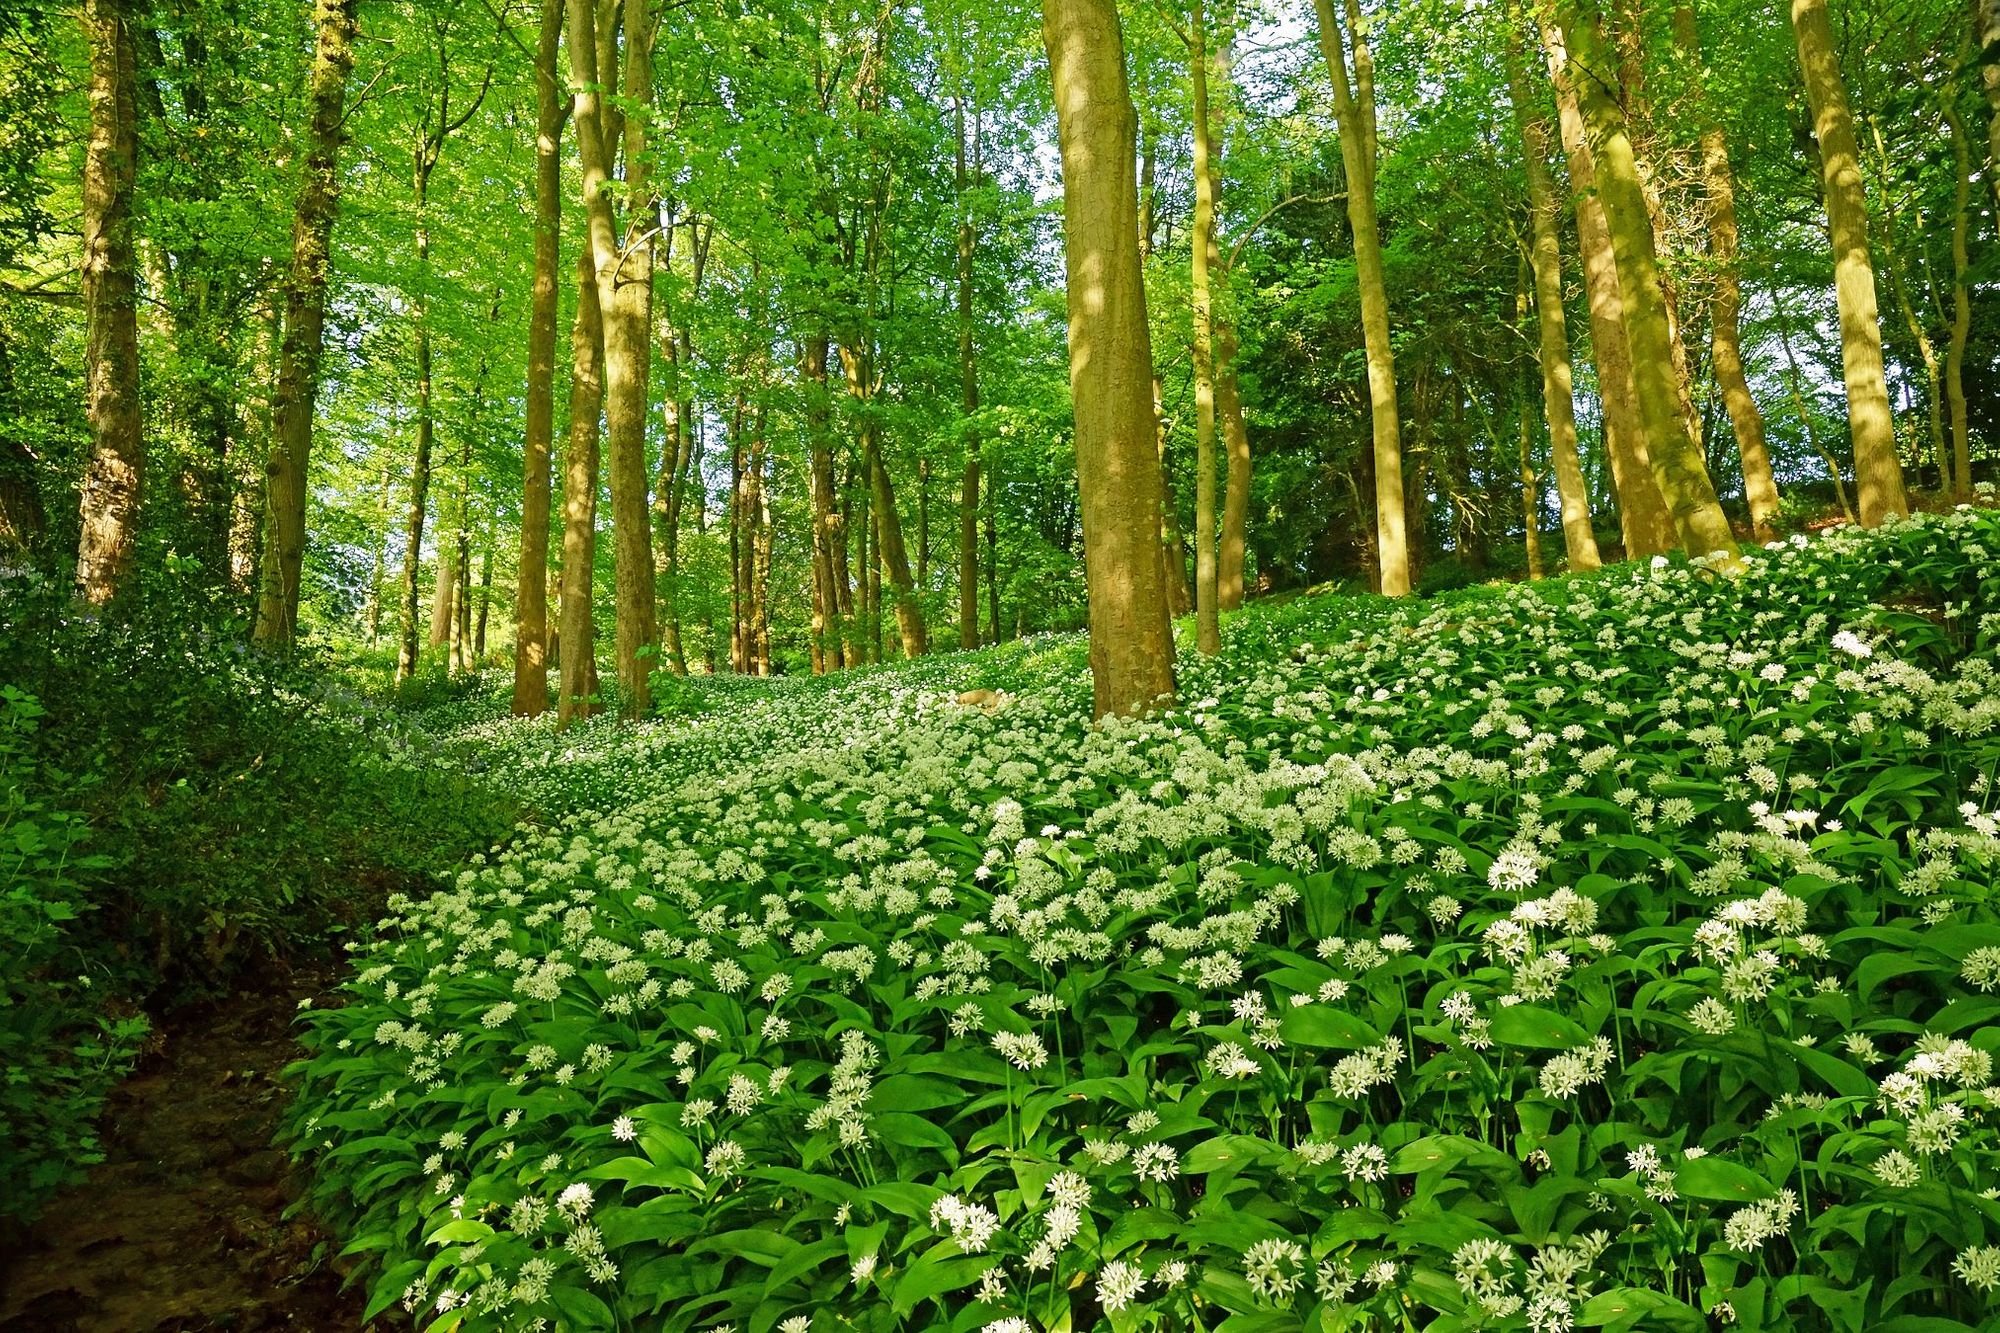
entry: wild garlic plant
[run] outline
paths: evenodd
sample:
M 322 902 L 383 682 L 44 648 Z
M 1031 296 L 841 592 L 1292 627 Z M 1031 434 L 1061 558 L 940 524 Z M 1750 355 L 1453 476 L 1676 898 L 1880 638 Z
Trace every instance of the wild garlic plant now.
M 1183 659 L 1183 707 L 1145 720 L 1089 722 L 1080 642 L 1057 637 L 818 681 L 720 687 L 715 708 L 641 728 L 482 720 L 449 742 L 563 815 L 519 834 L 428 896 L 399 896 L 358 954 L 342 1006 L 309 1012 L 290 1141 L 383 1310 L 435 1329 L 1229 1329 L 1942 1329 L 1992 1327 L 2000 1288 L 2000 928 L 1994 774 L 2000 762 L 2000 521 L 1965 511 L 1757 551 L 1736 580 L 1676 564 L 1407 602 L 1313 597 L 1234 619 L 1221 657 Z M 992 711 L 955 702 L 973 684 L 1001 693 Z

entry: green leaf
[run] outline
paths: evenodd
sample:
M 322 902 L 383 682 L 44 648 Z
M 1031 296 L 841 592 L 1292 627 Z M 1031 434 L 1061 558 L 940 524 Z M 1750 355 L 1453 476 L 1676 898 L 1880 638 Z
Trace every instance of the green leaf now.
M 1512 1047 L 1538 1049 L 1569 1049 L 1586 1044 L 1590 1036 L 1573 1020 L 1547 1009 L 1530 1005 L 1517 1005 L 1500 1008 L 1492 1018 L 1491 1035 L 1497 1043 Z

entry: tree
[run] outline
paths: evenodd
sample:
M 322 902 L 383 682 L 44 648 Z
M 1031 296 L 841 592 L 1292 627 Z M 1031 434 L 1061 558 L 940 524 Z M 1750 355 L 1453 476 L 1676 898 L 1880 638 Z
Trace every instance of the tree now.
M 1760 542 L 1774 539 L 1780 498 L 1769 456 L 1762 415 L 1751 392 L 1743 365 L 1740 325 L 1739 227 L 1735 199 L 1736 189 L 1726 136 L 1706 97 L 1699 93 L 1700 145 L 1710 259 L 1715 285 L 1710 321 L 1712 367 L 1738 447 L 1747 504 L 1754 534 Z M 1674 37 L 1682 56 L 1700 70 L 1701 48 L 1694 7 L 1683 0 L 1673 12 Z
M 280 651 L 289 651 L 296 636 L 305 535 L 306 489 L 320 376 L 332 236 L 339 200 L 338 156 L 342 140 L 346 80 L 353 62 L 357 0 L 314 0 L 315 54 L 310 77 L 308 144 L 295 208 L 291 264 L 285 291 L 284 323 L 273 409 L 273 435 L 266 467 L 268 490 L 265 554 L 254 638 Z
M 1359 285 L 1373 431 L 1377 551 L 1380 591 L 1389 597 L 1409 593 L 1411 578 L 1405 522 L 1405 497 L 1394 354 L 1389 328 L 1386 288 L 1375 199 L 1375 176 L 1378 155 L 1372 64 L 1356 0 L 1346 0 L 1348 33 L 1344 36 L 1331 0 L 1315 0 L 1319 23 L 1319 40 L 1333 84 L 1341 153 L 1347 180 L 1347 211 L 1353 238 L 1357 281 Z M 1351 41 L 1355 83 L 1349 88 L 1348 47 Z
M 1606 51 L 1595 11 L 1579 6 L 1564 9 L 1560 20 L 1568 54 L 1568 76 L 1576 91 L 1597 169 L 1597 182 L 1616 263 L 1625 327 L 1632 351 L 1634 388 L 1653 477 L 1665 499 L 1683 548 L 1692 556 L 1721 556 L 1726 567 L 1740 564 L 1740 555 L 1696 441 L 1689 433 L 1682 409 L 1670 327 L 1655 254 L 1653 232 L 1623 114 L 1611 92 L 1617 67 Z
M 579 251 L 576 262 L 577 299 L 571 338 L 570 422 L 564 457 L 562 556 L 559 609 L 560 678 L 558 696 L 558 726 L 590 714 L 597 689 L 593 605 L 596 553 L 596 526 L 599 483 L 599 422 L 603 399 L 602 332 L 596 262 L 588 242 Z
M 85 0 L 84 27 L 90 53 L 90 131 L 83 184 L 84 228 L 82 288 L 88 335 L 85 357 L 91 450 L 81 489 L 81 532 L 76 569 L 77 591 L 84 604 L 100 607 L 112 601 L 130 576 L 135 556 L 145 450 L 141 419 L 136 270 L 133 240 L 133 200 L 137 153 L 135 63 L 132 17 L 123 0 Z
M 1543 406 L 1560 504 L 1566 556 L 1571 570 L 1590 570 L 1601 566 L 1578 449 L 1569 349 L 1564 311 L 1559 232 L 1559 206 L 1547 163 L 1549 136 L 1546 115 L 1533 105 L 1520 49 L 1518 5 L 1510 7 L 1508 42 L 1509 81 L 1516 123 L 1521 137 L 1532 227 L 1529 257 L 1532 268 Z M 1524 450 L 1523 477 L 1531 492 L 1523 513 L 1530 541 L 1534 541 L 1532 466 Z
M 511 711 L 534 716 L 547 710 L 547 584 L 550 525 L 556 323 L 558 315 L 559 236 L 561 211 L 560 138 L 569 110 L 560 88 L 559 47 L 564 18 L 564 0 L 542 0 L 535 66 L 537 112 L 535 146 L 535 246 L 525 411 L 523 503 L 516 594 L 515 679 Z
M 1137 235 L 1136 122 L 1126 79 L 1123 38 L 1113 0 L 1043 0 L 1043 30 L 1056 101 L 1063 182 L 1070 380 L 1075 412 L 1075 448 L 1088 588 L 1094 710 L 1098 715 L 1142 713 L 1174 693 L 1173 644 L 1157 537 L 1160 495 L 1151 398 L 1151 353 Z
M 616 661 L 622 707 L 626 717 L 643 717 L 649 704 L 648 674 L 657 633 L 645 458 L 645 439 L 650 365 L 654 238 L 660 220 L 645 143 L 652 90 L 652 25 L 643 0 L 607 0 L 601 14 L 589 0 L 567 0 L 574 131 L 582 166 L 583 196 L 597 281 L 604 359 L 604 418 L 611 500 L 616 602 Z M 622 137 L 626 218 L 621 239 L 612 194 L 612 161 Z M 621 2 L 625 63 L 621 72 L 615 63 Z
M 1907 516 L 1908 508 L 1895 442 L 1884 370 L 1873 264 L 1870 258 L 1867 215 L 1853 123 L 1824 0 L 1792 0 L 1791 17 L 1821 162 L 1821 180 L 1834 260 L 1834 282 L 1839 314 L 1843 370 L 1854 453 L 1859 514 L 1863 526 L 1875 526 L 1891 516 Z

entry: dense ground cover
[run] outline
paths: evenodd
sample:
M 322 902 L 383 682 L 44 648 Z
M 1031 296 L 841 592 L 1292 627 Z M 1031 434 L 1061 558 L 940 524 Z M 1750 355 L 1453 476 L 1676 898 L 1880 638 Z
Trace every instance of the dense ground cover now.
M 476 699 L 431 714 L 465 758 L 562 817 L 474 860 L 433 895 L 398 897 L 359 956 L 345 1006 L 308 1014 L 291 1144 L 315 1175 L 314 1202 L 366 1261 L 377 1309 L 403 1302 L 429 1328 L 1045 1329 L 1538 1328 L 1941 1330 L 1987 1326 L 1999 1278 L 2000 938 L 1993 780 L 2000 753 L 2000 521 L 1971 511 L 1758 551 L 1739 580 L 1676 564 L 1408 602 L 1310 597 L 1236 618 L 1220 658 L 1184 657 L 1180 711 L 1090 727 L 1079 642 L 1054 638 L 829 680 L 684 687 L 650 728 L 486 720 Z
M 390 889 L 422 884 L 508 830 L 519 811 L 495 786 L 470 780 L 426 736 L 393 713 L 351 693 L 308 655 L 286 662 L 248 651 L 226 600 L 163 575 L 110 615 L 78 615 L 69 582 L 0 570 L 0 1243 L 102 1155 L 95 1124 L 107 1094 L 140 1055 L 152 1015 L 253 979 L 268 984 L 294 960 L 318 955 L 358 916 L 366 921 Z

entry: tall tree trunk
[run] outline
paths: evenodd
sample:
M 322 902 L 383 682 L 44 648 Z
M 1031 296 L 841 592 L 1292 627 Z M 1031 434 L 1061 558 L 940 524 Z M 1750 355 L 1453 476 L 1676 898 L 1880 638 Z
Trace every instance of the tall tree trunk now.
M 1043 32 L 1055 90 L 1063 180 L 1070 372 L 1089 608 L 1094 713 L 1130 715 L 1145 711 L 1174 696 L 1174 649 L 1159 548 L 1160 476 L 1150 398 L 1152 363 L 1137 232 L 1136 123 L 1126 79 L 1123 42 L 1114 0 L 1043 0 Z
M 1571 571 L 1588 571 L 1601 566 L 1579 453 L 1561 271 L 1559 202 L 1547 163 L 1550 147 L 1547 114 L 1533 102 L 1518 36 L 1519 6 L 1510 5 L 1508 69 L 1515 120 L 1522 141 L 1533 235 L 1528 256 L 1532 269 L 1543 408 L 1560 506 L 1566 559 Z M 1524 436 L 1521 465 L 1524 488 L 1533 500 L 1535 483 Z M 1540 550 L 1531 512 L 1528 531 L 1531 566 L 1540 564 Z
M 1955 87 L 1947 87 L 1944 99 L 1944 114 L 1953 150 L 1954 180 L 1952 232 L 1953 314 L 1946 361 L 1946 390 L 1952 417 L 1953 493 L 1963 501 L 1972 495 L 1968 412 L 1963 371 L 1971 325 L 1968 236 L 1970 223 L 1971 166 L 1967 137 L 1955 104 Z
M 1671 549 L 1677 540 L 1666 504 L 1653 477 L 1634 386 L 1632 354 L 1626 329 L 1616 260 L 1597 185 L 1596 164 L 1585 129 L 1560 29 L 1552 23 L 1543 27 L 1544 44 L 1558 100 L 1560 132 L 1569 174 L 1590 313 L 1607 459 L 1618 498 L 1621 529 L 1626 558 L 1642 558 Z
M 448 646 L 458 593 L 458 572 L 452 539 L 463 528 L 466 477 L 460 474 L 458 494 L 454 496 L 447 492 L 442 501 L 435 560 L 435 573 L 427 645 L 431 650 Z M 448 473 L 444 483 L 448 488 L 450 479 Z
M 771 673 L 771 640 L 768 597 L 773 541 L 769 496 L 766 484 L 767 452 L 765 409 L 761 399 L 755 411 L 750 460 L 749 517 L 751 521 L 749 561 L 749 592 L 750 598 L 749 643 L 751 668 L 757 676 L 768 677 Z
M 588 243 L 579 252 L 576 263 L 577 303 L 571 338 L 570 430 L 564 456 L 562 557 L 559 606 L 561 651 L 557 725 L 564 725 L 592 711 L 590 700 L 597 690 L 593 618 L 593 592 L 596 551 L 596 512 L 599 484 L 599 419 L 602 407 L 602 336 L 594 255 Z
M 997 530 L 997 489 L 999 480 L 994 460 L 988 460 L 984 467 L 984 492 L 982 519 L 987 557 L 986 574 L 991 642 L 998 643 L 1003 636 L 1001 612 L 1000 577 Z
M 423 537 L 434 444 L 434 420 L 429 407 L 431 400 L 432 360 L 429 338 L 420 334 L 416 343 L 418 386 L 417 430 L 406 522 L 406 535 L 401 592 L 401 635 L 395 678 L 399 684 L 414 675 L 419 653 L 418 609 Z M 445 596 L 448 584 L 441 564 L 439 593 Z M 437 613 L 434 605 L 430 642 L 436 643 Z
M 243 402 L 241 430 L 247 447 L 238 451 L 239 472 L 235 480 L 228 544 L 228 586 L 233 593 L 249 599 L 258 592 L 267 496 L 262 459 L 253 456 L 259 446 L 267 452 L 274 433 L 274 410 L 281 340 L 282 302 L 274 297 L 264 301 L 252 342 L 251 365 L 256 369 L 255 387 Z
M 748 622 L 749 576 L 748 527 L 749 517 L 747 454 L 745 435 L 746 413 L 743 388 L 739 382 L 729 421 L 730 457 L 730 501 L 728 525 L 728 539 L 730 562 L 730 609 L 731 613 L 730 664 L 732 672 L 743 675 L 749 668 Z
M 85 0 L 83 18 L 90 59 L 90 127 L 83 186 L 83 257 L 81 283 L 87 328 L 86 387 L 91 449 L 81 488 L 81 533 L 76 570 L 77 595 L 89 606 L 108 605 L 130 577 L 134 564 L 145 455 L 141 415 L 136 263 L 133 240 L 133 201 L 136 177 L 136 58 L 131 14 L 124 0 Z
M 804 412 L 808 442 L 811 516 L 811 544 L 817 611 L 812 636 L 823 670 L 839 670 L 849 664 L 846 653 L 844 559 L 836 559 L 836 551 L 844 551 L 843 517 L 835 502 L 835 473 L 830 432 L 827 375 L 829 340 L 824 333 L 807 334 L 801 345 Z
M 1672 338 L 1654 250 L 1653 231 L 1622 111 L 1602 79 L 1617 67 L 1607 51 L 1593 10 L 1570 8 L 1561 17 L 1570 63 L 1569 73 L 1590 138 L 1599 192 L 1616 262 L 1626 330 L 1632 354 L 1634 385 L 1651 468 L 1684 549 L 1692 556 L 1721 556 L 1724 568 L 1739 568 L 1741 558 L 1696 440 L 1687 430 L 1673 358 Z
M 1161 490 L 1160 543 L 1170 618 L 1185 615 L 1193 609 L 1193 591 L 1188 575 L 1185 544 L 1179 521 L 1179 512 L 1169 451 L 1169 427 L 1164 412 L 1163 380 L 1156 366 L 1151 378 L 1151 393 Z M 1139 181 L 1139 241 L 1142 272 L 1153 256 L 1155 225 L 1155 162 L 1152 133 L 1146 133 L 1142 140 Z M 996 639 L 998 631 L 997 599 L 994 612 Z
M 1332 79 L 1343 164 L 1347 179 L 1347 211 L 1353 235 L 1372 413 L 1379 590 L 1386 596 L 1407 595 L 1412 584 L 1406 527 L 1403 467 L 1393 349 L 1390 339 L 1386 290 L 1374 193 L 1376 134 L 1371 62 L 1353 1 L 1348 0 L 1350 34 L 1344 35 L 1331 0 L 1315 0 L 1321 46 Z M 1356 82 L 1350 90 L 1347 46 L 1352 39 Z
M 1205 655 L 1220 652 L 1217 555 L 1216 434 L 1213 315 L 1210 264 L 1215 224 L 1215 174 L 1210 165 L 1212 149 L 1209 138 L 1205 18 L 1201 0 L 1194 0 L 1188 33 L 1191 71 L 1194 202 L 1190 243 L 1194 389 L 1196 402 L 1195 569 L 1194 593 L 1197 647 Z
M 1974 12 L 1979 48 L 1978 61 L 1982 87 L 1988 107 L 1988 178 L 1995 197 L 1996 207 L 2000 207 L 2000 0 L 1975 0 Z
M 624 64 L 619 95 L 634 113 L 607 115 L 605 77 L 615 65 L 615 23 L 609 6 L 601 22 L 590 0 L 568 0 L 573 111 L 603 331 L 605 436 L 612 509 L 616 599 L 616 664 L 624 716 L 643 717 L 649 705 L 648 674 L 657 633 L 645 458 L 645 438 L 651 341 L 652 235 L 659 221 L 644 143 L 647 105 L 652 97 L 651 24 L 643 0 L 625 0 Z M 621 241 L 610 190 L 612 150 L 622 127 L 627 221 Z
M 1522 496 L 1525 554 L 1528 578 L 1535 581 L 1544 577 L 1545 568 L 1539 529 L 1540 507 L 1539 479 L 1534 468 L 1533 433 L 1528 393 L 1523 389 L 1518 407 L 1518 448 Z
M 482 552 L 477 616 L 473 642 L 472 668 L 476 670 L 485 657 L 493 578 L 494 545 L 490 532 Z
M 958 571 L 960 648 L 969 650 L 979 645 L 978 607 L 979 601 L 978 517 L 982 439 L 970 422 L 980 405 L 974 318 L 974 266 L 976 233 L 968 194 L 978 170 L 980 124 L 975 111 L 971 135 L 973 166 L 968 172 L 967 137 L 963 102 L 955 103 L 957 133 L 954 182 L 960 214 L 956 246 L 958 341 L 963 410 L 969 421 L 963 432 L 965 453 L 960 486 L 960 522 Z
M 1238 349 L 1235 316 L 1229 290 L 1230 269 L 1221 256 L 1219 221 L 1211 224 L 1207 240 L 1208 266 L 1213 286 L 1210 304 L 1217 425 L 1224 453 L 1224 482 L 1217 550 L 1217 602 L 1222 612 L 1241 608 L 1245 593 L 1247 535 L 1252 459 L 1236 364 Z M 1230 49 L 1225 41 L 1216 52 L 1213 71 L 1216 87 L 1223 94 L 1223 111 L 1212 109 L 1209 118 L 1211 192 L 1219 211 L 1221 195 L 1220 165 L 1223 119 L 1227 109 L 1231 79 Z
M 662 624 L 663 644 L 667 667 L 677 675 L 688 675 L 681 629 L 681 569 L 680 536 L 688 485 L 698 473 L 695 463 L 699 424 L 692 387 L 695 362 L 690 316 L 683 316 L 663 331 L 662 343 L 669 365 L 668 433 L 661 466 L 662 480 L 656 496 L 662 552 L 661 571 L 667 598 Z M 687 221 L 691 259 L 690 302 L 699 302 L 714 223 L 704 227 L 697 216 Z
M 1792 0 L 1791 16 L 1821 160 L 1824 195 L 1834 258 L 1834 277 L 1841 332 L 1843 368 L 1853 441 L 1860 518 L 1863 526 L 1874 526 L 1891 516 L 1907 516 L 1908 510 L 1884 373 L 1873 267 L 1869 251 L 1866 208 L 1854 130 L 1824 0 Z
M 542 0 L 535 69 L 537 95 L 534 272 L 529 321 L 524 444 L 524 486 L 515 606 L 515 674 L 511 708 L 516 715 L 538 715 L 548 708 L 548 546 L 550 541 L 555 349 L 558 316 L 559 240 L 561 209 L 560 138 L 569 109 L 560 84 L 559 55 L 565 0 Z
M 357 0 L 313 0 L 316 45 L 309 86 L 310 122 L 302 179 L 296 204 L 278 383 L 273 412 L 275 427 L 266 465 L 267 486 L 266 547 L 254 640 L 286 652 L 295 640 L 303 556 L 306 493 L 323 338 L 331 238 L 339 198 L 338 151 L 343 135 L 346 77 L 352 65 Z
M 1748 509 L 1755 537 L 1760 543 L 1775 538 L 1780 499 L 1766 444 L 1762 415 L 1749 388 L 1742 362 L 1740 324 L 1739 230 L 1735 205 L 1735 183 L 1724 132 L 1704 96 L 1702 100 L 1700 138 L 1710 260 L 1715 284 L 1710 320 L 1712 365 L 1738 447 Z M 1678 3 L 1672 16 L 1676 43 L 1693 69 L 1701 68 L 1699 33 L 1692 3 Z
M 891 477 L 881 456 L 874 400 L 879 386 L 872 347 L 844 343 L 839 349 L 849 393 L 859 410 L 860 452 L 865 484 L 868 488 L 881 574 L 886 574 L 894 602 L 899 637 L 906 657 L 921 657 L 927 650 L 927 638 L 921 605 L 917 597 L 897 511 Z M 874 608 L 879 619 L 879 601 Z

